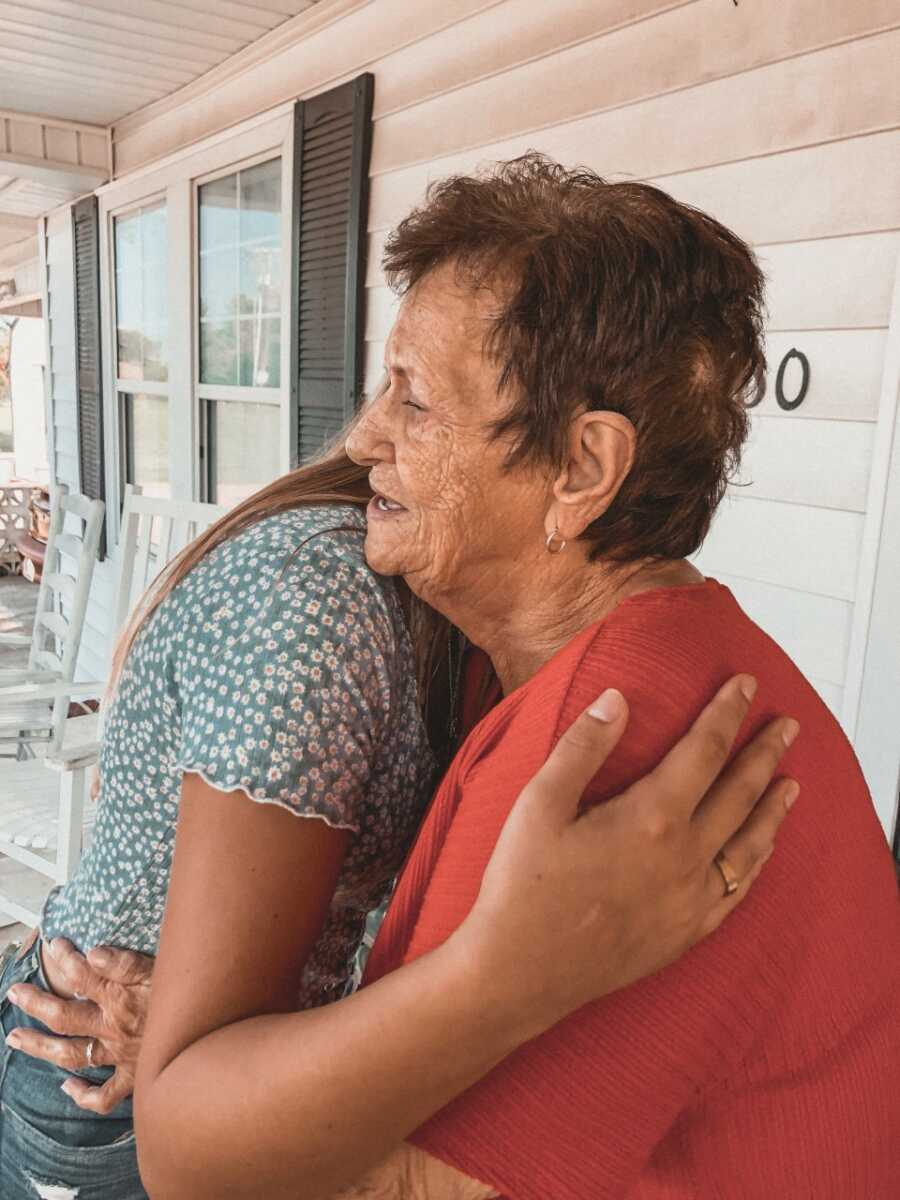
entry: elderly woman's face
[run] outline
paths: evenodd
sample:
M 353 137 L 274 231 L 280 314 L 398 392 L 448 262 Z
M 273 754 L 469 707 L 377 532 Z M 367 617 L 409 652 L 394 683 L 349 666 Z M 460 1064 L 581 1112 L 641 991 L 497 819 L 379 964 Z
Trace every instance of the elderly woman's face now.
M 347 453 L 358 463 L 371 466 L 370 483 L 377 496 L 369 505 L 366 556 L 372 567 L 383 574 L 403 574 L 417 593 L 434 600 L 456 588 L 501 587 L 526 545 L 542 546 L 549 493 L 547 474 L 528 467 L 505 468 L 510 440 L 490 436 L 489 427 L 509 406 L 497 396 L 498 371 L 481 352 L 486 323 L 496 301 L 487 291 L 474 294 L 456 285 L 452 267 L 442 267 L 423 279 L 405 298 L 387 344 L 385 388 L 371 400 L 347 442 Z

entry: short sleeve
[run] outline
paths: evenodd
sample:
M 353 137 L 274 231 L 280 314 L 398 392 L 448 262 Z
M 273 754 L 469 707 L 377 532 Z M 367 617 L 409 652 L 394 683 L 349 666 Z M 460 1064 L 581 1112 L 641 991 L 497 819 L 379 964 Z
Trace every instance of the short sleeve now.
M 237 538 L 228 551 L 237 556 L 232 572 L 224 565 L 199 629 L 185 639 L 180 675 L 181 729 L 180 770 L 199 773 L 207 783 L 223 791 L 241 789 L 254 801 L 278 804 L 299 815 L 321 817 L 331 825 L 360 832 L 360 808 L 386 728 L 390 710 L 391 666 L 395 656 L 393 622 L 383 587 L 363 561 L 359 532 L 325 531 L 299 550 L 276 547 L 251 548 Z

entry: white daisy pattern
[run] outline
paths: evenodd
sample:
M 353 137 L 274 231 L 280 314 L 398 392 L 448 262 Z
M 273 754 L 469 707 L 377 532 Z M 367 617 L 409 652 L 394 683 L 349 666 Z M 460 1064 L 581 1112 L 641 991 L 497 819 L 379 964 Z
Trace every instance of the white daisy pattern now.
M 101 789 L 93 843 L 73 880 L 49 895 L 41 922 L 46 937 L 65 936 L 84 948 L 105 942 L 155 955 L 168 885 L 183 772 L 197 772 L 217 791 L 241 790 L 257 803 L 274 804 L 353 832 L 328 919 L 305 970 L 300 1004 L 310 1007 L 338 997 L 347 989 L 368 913 L 381 904 L 409 849 L 435 783 L 436 768 L 418 708 L 411 643 L 393 583 L 373 573 L 362 555 L 366 519 L 353 505 L 315 505 L 264 518 L 209 553 L 166 598 L 136 639 L 105 717 L 100 759 Z

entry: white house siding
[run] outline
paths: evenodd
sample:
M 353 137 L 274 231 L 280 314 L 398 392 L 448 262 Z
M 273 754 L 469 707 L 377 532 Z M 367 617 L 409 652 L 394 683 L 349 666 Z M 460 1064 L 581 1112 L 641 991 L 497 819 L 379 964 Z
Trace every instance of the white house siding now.
M 367 332 L 369 377 L 374 378 L 395 304 L 381 287 L 377 262 L 383 232 L 414 202 L 428 179 L 535 146 L 567 162 L 585 162 L 609 176 L 649 177 L 674 194 L 713 213 L 756 245 L 770 280 L 768 351 L 773 368 L 794 344 L 808 355 L 812 378 L 806 402 L 790 416 L 775 404 L 774 386 L 756 414 L 743 475 L 748 484 L 727 501 L 698 561 L 728 583 L 755 617 L 788 649 L 839 715 L 844 715 L 844 695 L 892 283 L 898 250 L 899 138 L 889 127 L 899 113 L 897 79 L 900 37 L 896 31 L 877 32 L 889 17 L 886 4 L 814 6 L 758 3 L 741 10 L 699 0 L 480 80 L 383 115 L 377 125 L 373 166 L 371 299 Z M 475 19 L 441 36 L 454 39 L 455 71 L 474 41 Z M 519 4 L 519 19 L 552 22 L 561 41 L 566 31 L 565 5 L 539 15 Z M 520 28 L 508 12 L 503 52 L 511 56 Z M 499 8 L 479 18 L 497 27 Z M 438 161 L 426 161 L 430 144 L 442 151 Z M 381 101 L 388 88 L 376 70 Z M 436 46 L 428 61 L 443 62 Z M 489 144 L 466 144 L 491 134 Z
M 23 479 L 46 482 L 49 474 L 45 420 L 44 375 L 45 348 L 44 325 L 40 317 L 18 317 L 13 332 L 11 345 L 10 376 L 14 438 L 14 475 Z M 39 286 L 32 289 L 39 292 Z
M 893 281 L 900 245 L 900 72 L 900 17 L 894 0 L 760 0 L 734 5 L 722 0 L 561 0 L 551 5 L 522 0 L 449 0 L 424 6 L 408 0 L 338 0 L 316 6 L 305 36 L 246 64 L 241 73 L 211 73 L 176 95 L 124 120 L 113 133 L 116 175 L 133 175 L 173 153 L 299 95 L 312 94 L 367 69 L 376 75 L 366 335 L 366 379 L 374 384 L 396 303 L 384 285 L 379 263 L 385 232 L 420 199 L 429 180 L 536 147 L 569 164 L 585 163 L 611 178 L 646 178 L 718 217 L 755 245 L 769 279 L 768 349 L 772 371 L 795 345 L 811 362 L 810 388 L 803 406 L 789 415 L 774 403 L 774 383 L 754 418 L 743 481 L 727 500 L 698 562 L 731 586 L 753 616 L 792 654 L 851 732 L 855 729 L 860 675 L 886 471 L 872 468 L 894 424 L 893 398 L 882 387 Z M 875 798 L 887 827 L 896 801 L 889 790 Z

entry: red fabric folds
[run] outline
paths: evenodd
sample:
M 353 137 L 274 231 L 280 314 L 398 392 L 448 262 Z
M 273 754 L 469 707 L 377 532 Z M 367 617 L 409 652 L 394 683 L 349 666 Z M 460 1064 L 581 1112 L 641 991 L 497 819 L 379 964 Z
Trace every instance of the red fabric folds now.
M 607 620 L 583 632 L 481 722 L 456 756 L 408 862 L 369 963 L 367 982 L 439 945 L 467 915 L 508 809 L 566 726 L 608 685 L 624 691 L 633 714 L 624 739 L 588 791 L 588 802 L 599 803 L 654 766 L 728 676 L 752 670 L 761 685 L 738 746 L 776 712 L 796 716 L 802 730 L 783 767 L 801 783 L 801 797 L 782 829 L 775 853 L 747 901 L 716 934 L 661 973 L 590 1005 L 518 1051 L 414 1134 L 415 1143 L 514 1200 L 798 1200 L 883 1200 L 900 1195 L 900 1087 L 900 908 L 892 861 L 852 750 L 831 714 L 784 653 L 742 613 L 728 590 L 711 580 L 701 586 L 646 592 L 624 601 Z

